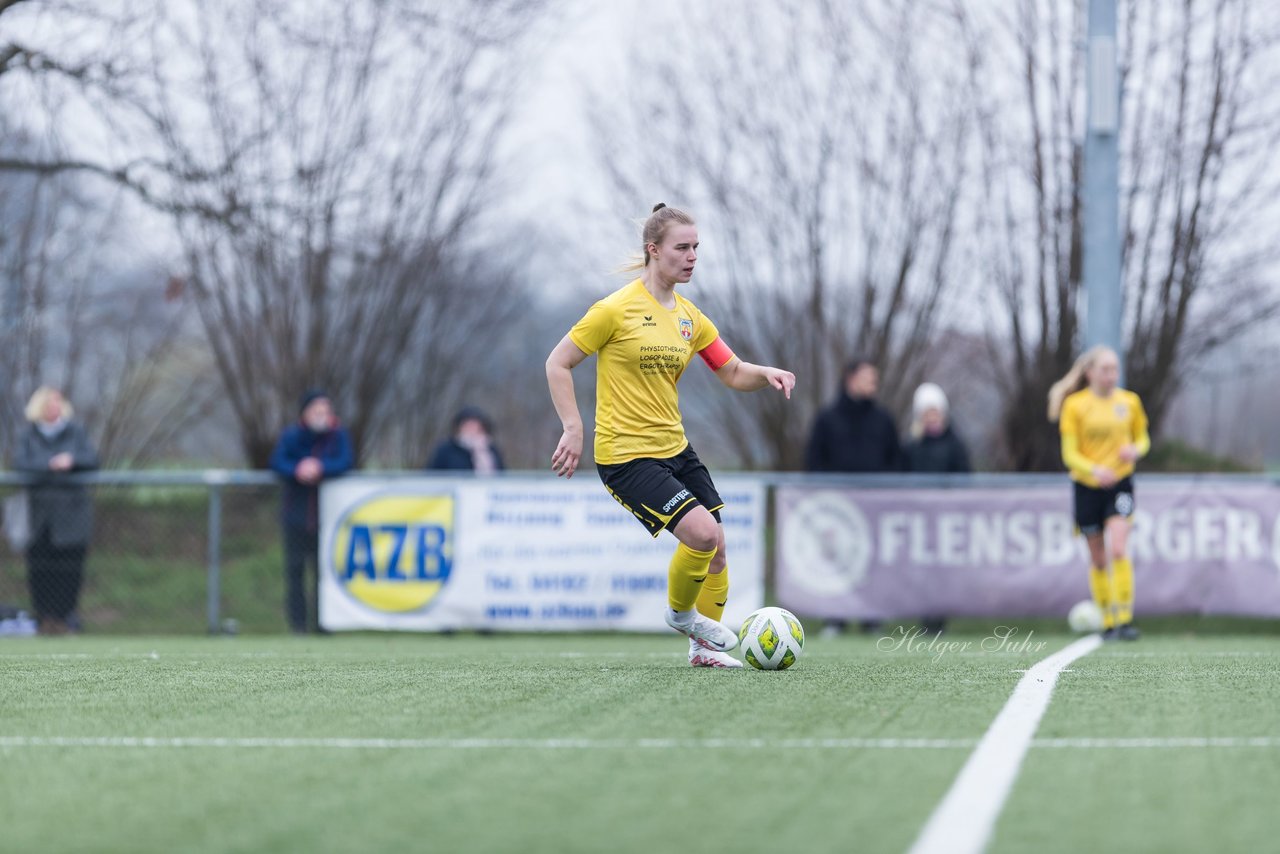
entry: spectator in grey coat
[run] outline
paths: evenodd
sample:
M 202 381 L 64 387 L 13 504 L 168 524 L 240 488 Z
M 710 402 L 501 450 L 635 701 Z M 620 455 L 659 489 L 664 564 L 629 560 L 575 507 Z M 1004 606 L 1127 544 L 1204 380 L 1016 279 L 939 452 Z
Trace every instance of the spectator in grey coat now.
M 35 391 L 24 411 L 29 425 L 19 438 L 14 456 L 14 469 L 35 476 L 28 490 L 30 527 L 26 553 L 31 603 L 41 635 L 66 634 L 77 621 L 76 613 L 84 575 L 84 566 L 92 529 L 92 505 L 87 487 L 69 481 L 67 474 L 98 468 L 98 456 L 83 427 L 72 420 L 73 410 L 58 390 L 45 386 Z

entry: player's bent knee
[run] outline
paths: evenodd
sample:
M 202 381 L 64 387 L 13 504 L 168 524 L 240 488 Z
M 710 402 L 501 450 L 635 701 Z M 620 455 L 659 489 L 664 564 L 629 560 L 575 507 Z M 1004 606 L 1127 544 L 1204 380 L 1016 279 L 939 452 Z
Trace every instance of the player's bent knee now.
M 717 545 L 715 537 L 704 532 L 694 529 L 683 540 L 687 546 L 695 550 L 703 552 L 715 550 Z
M 690 548 L 699 551 L 706 551 L 717 550 L 720 543 L 720 535 L 719 526 L 709 512 L 698 506 L 680 521 L 673 532 L 681 542 Z

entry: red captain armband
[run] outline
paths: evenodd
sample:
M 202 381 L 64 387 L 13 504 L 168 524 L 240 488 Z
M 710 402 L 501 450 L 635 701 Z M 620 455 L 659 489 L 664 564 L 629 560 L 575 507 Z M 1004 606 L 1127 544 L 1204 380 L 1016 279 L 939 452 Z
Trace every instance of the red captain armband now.
M 698 354 L 712 371 L 717 371 L 728 363 L 735 355 L 732 351 L 724 342 L 722 338 L 718 337 L 712 343 L 698 352 Z

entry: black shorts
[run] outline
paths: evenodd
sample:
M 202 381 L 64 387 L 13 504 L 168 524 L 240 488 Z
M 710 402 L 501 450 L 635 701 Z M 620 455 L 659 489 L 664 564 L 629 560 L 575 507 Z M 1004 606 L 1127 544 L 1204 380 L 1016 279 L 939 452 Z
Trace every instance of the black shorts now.
M 664 529 L 672 529 L 693 508 L 700 505 L 706 507 L 718 522 L 723 504 L 709 473 L 692 448 L 688 445 L 684 451 L 669 459 L 640 458 L 616 465 L 597 465 L 600 478 L 612 496 L 641 522 L 654 538 Z
M 1131 517 L 1135 508 L 1133 483 L 1131 477 L 1126 477 L 1110 488 L 1091 487 L 1074 482 L 1074 515 L 1076 525 L 1080 532 L 1086 535 L 1100 533 L 1104 528 L 1106 520 L 1113 517 Z

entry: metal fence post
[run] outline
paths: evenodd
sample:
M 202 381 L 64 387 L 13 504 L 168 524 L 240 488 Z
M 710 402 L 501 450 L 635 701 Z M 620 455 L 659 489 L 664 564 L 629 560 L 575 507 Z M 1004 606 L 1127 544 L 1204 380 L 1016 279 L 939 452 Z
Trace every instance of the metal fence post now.
M 213 634 L 220 634 L 222 630 L 220 622 L 220 564 L 222 493 L 223 486 L 227 481 L 226 472 L 219 470 L 212 470 L 205 473 L 205 481 L 209 488 L 208 529 L 207 604 L 208 633 Z

